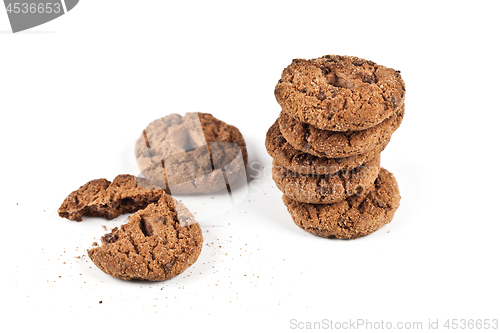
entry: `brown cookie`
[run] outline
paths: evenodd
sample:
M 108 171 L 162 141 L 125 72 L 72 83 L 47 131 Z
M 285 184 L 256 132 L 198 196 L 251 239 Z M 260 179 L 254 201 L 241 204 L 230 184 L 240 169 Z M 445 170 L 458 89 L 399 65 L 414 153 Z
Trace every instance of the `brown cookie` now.
M 145 177 L 164 189 L 169 193 L 177 194 L 192 193 L 211 193 L 223 189 L 226 185 L 245 177 L 245 169 L 248 159 L 245 142 L 239 130 L 235 127 L 227 124 L 206 113 L 188 113 L 183 117 L 177 114 L 172 114 L 154 121 L 147 126 L 142 135 L 136 142 L 135 153 L 138 166 Z
M 161 188 L 155 186 L 145 179 L 135 177 L 131 175 L 119 175 L 114 179 L 112 183 L 105 179 L 99 179 L 90 181 L 66 197 L 58 211 L 59 216 L 67 219 L 81 221 L 83 216 L 100 216 L 110 220 L 115 218 L 124 213 L 131 213 L 144 208 L 153 202 L 156 202 L 164 192 Z
M 400 195 L 397 183 L 393 175 L 385 169 L 381 168 L 373 190 L 361 195 L 356 195 L 349 197 L 343 201 L 327 205 L 302 203 L 292 199 L 284 195 L 283 200 L 296 225 L 309 232 L 323 237 L 345 239 L 352 239 L 367 235 L 375 231 L 392 220 L 400 202 Z
M 335 158 L 346 157 L 365 153 L 371 150 L 378 150 L 388 144 L 394 131 L 400 126 L 404 116 L 404 103 L 403 106 L 387 119 L 373 127 L 364 130 L 358 131 L 337 132 L 319 129 L 311 125 L 304 123 L 288 114 L 282 111 L 279 118 L 280 131 L 289 144 L 297 149 L 319 157 Z
M 378 175 L 380 167 L 380 155 L 377 155 L 374 159 L 361 166 L 349 171 L 342 171 L 335 174 L 325 175 L 304 175 L 293 172 L 273 162 L 272 176 L 278 188 L 287 196 L 294 200 L 305 203 L 322 204 L 329 204 L 341 201 L 352 195 L 363 195 L 369 188 L 373 187 L 374 182 Z
M 102 245 L 88 250 L 88 255 L 95 265 L 107 274 L 125 280 L 138 280 L 161 281 L 171 278 L 181 273 L 196 261 L 201 251 L 203 241 L 201 228 L 192 215 L 184 206 L 164 192 L 157 202 L 153 203 L 131 215 L 127 223 L 118 228 L 113 228 L 112 232 L 105 235 L 101 238 Z
M 320 157 L 300 151 L 292 147 L 286 140 L 280 132 L 278 120 L 271 126 L 266 135 L 266 149 L 270 156 L 275 160 L 277 164 L 297 173 L 304 174 L 334 174 L 340 171 L 348 171 L 360 166 L 375 158 L 386 146 L 361 154 L 342 158 L 334 158 L 330 159 L 325 157 Z
M 328 55 L 323 57 L 309 60 L 301 59 L 296 59 L 284 70 L 278 83 L 275 88 L 275 95 L 276 99 L 284 111 L 292 115 L 301 121 L 322 129 L 337 131 L 361 130 L 373 127 L 392 115 L 403 105 L 405 93 L 405 84 L 401 77 L 400 72 L 357 57 Z

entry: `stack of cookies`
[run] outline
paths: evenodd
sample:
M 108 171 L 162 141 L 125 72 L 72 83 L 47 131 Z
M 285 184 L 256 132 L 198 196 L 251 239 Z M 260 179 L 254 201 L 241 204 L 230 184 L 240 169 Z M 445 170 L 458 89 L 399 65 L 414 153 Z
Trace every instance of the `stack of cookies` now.
M 344 239 L 354 239 L 371 233 L 390 222 L 399 206 L 400 196 L 397 182 L 391 173 L 380 167 L 380 154 L 389 142 L 392 134 L 401 124 L 404 114 L 405 85 L 400 72 L 357 57 L 329 55 L 311 60 L 296 59 L 284 70 L 275 90 L 275 96 L 282 109 L 280 116 L 267 132 L 266 147 L 273 160 L 273 179 L 283 194 L 283 200 L 296 225 L 309 232 L 320 236 Z

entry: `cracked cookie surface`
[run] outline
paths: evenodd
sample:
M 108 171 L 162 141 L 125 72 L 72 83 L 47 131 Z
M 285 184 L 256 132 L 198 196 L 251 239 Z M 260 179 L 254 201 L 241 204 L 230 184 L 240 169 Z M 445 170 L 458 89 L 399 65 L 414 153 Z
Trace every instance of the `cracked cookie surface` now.
M 83 216 L 95 216 L 104 217 L 110 220 L 115 218 L 124 213 L 131 213 L 144 208 L 151 203 L 157 201 L 161 196 L 164 191 L 147 180 L 129 175 L 124 174 L 118 176 L 111 182 L 105 179 L 92 180 L 67 196 L 58 210 L 59 216 L 67 219 L 81 221 Z
M 399 206 L 401 197 L 397 183 L 393 175 L 382 167 L 374 184 L 374 189 L 363 195 L 357 195 L 349 197 L 343 201 L 332 204 L 309 204 L 296 201 L 287 196 L 283 195 L 283 200 L 296 225 L 309 232 L 316 235 L 329 238 L 352 239 L 364 236 L 372 233 L 392 220 L 396 211 Z
M 404 103 L 403 107 L 399 108 L 396 113 L 375 126 L 361 131 L 353 131 L 341 132 L 322 130 L 305 123 L 282 111 L 279 118 L 280 131 L 283 136 L 291 146 L 297 149 L 319 157 L 336 158 L 346 157 L 365 153 L 371 150 L 379 150 L 388 144 L 393 133 L 399 128 L 404 116 Z
M 301 121 L 322 129 L 337 131 L 362 130 L 375 126 L 396 112 L 403 104 L 405 93 L 405 85 L 399 71 L 379 65 L 371 61 L 351 56 L 329 55 L 310 60 L 300 59 L 294 59 L 290 65 L 283 70 L 281 78 L 275 88 L 275 98 L 284 111 L 292 115 Z
M 352 195 L 361 195 L 373 187 L 374 182 L 378 175 L 380 167 L 380 155 L 377 155 L 374 159 L 359 167 L 349 171 L 326 175 L 304 175 L 292 172 L 285 168 L 273 162 L 272 177 L 276 184 L 279 190 L 292 199 L 300 202 L 320 204 L 329 204 L 343 200 Z
M 267 151 L 271 157 L 275 160 L 277 164 L 297 173 L 304 174 L 334 174 L 340 171 L 348 171 L 360 166 L 375 158 L 386 146 L 380 147 L 378 149 L 372 150 L 362 154 L 341 158 L 332 158 L 320 157 L 306 153 L 296 149 L 288 143 L 280 132 L 279 127 L 278 120 L 268 129 L 265 142 Z
M 164 192 L 158 201 L 150 204 L 144 209 L 138 211 L 130 216 L 128 222 L 119 228 L 115 227 L 112 231 L 101 238 L 102 245 L 88 250 L 88 255 L 94 264 L 107 274 L 125 280 L 137 280 L 162 281 L 173 277 L 181 273 L 196 261 L 202 249 L 203 240 L 201 228 L 187 208 Z
M 176 194 L 195 193 L 213 193 L 226 187 L 226 182 L 230 184 L 245 176 L 245 169 L 248 159 L 245 141 L 239 130 L 235 126 L 229 125 L 207 113 L 196 113 L 187 113 L 184 117 L 174 113 L 158 119 L 150 123 L 143 132 L 142 136 L 136 141 L 135 154 L 138 166 L 144 176 L 162 188 L 168 193 Z

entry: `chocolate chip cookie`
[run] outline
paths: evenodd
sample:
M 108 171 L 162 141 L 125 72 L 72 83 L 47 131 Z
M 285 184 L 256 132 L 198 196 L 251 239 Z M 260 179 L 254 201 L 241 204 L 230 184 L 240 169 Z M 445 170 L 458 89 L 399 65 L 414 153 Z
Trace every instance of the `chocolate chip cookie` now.
M 306 153 L 296 149 L 289 144 L 280 132 L 279 127 L 278 120 L 270 127 L 267 133 L 265 142 L 267 151 L 271 157 L 275 160 L 277 164 L 297 173 L 304 174 L 334 174 L 340 171 L 348 171 L 360 166 L 375 158 L 386 146 L 380 147 L 362 154 L 341 158 L 332 158 L 320 157 Z
M 371 61 L 356 57 L 348 56 L 327 55 L 319 58 L 309 60 L 301 59 L 296 59 L 284 70 L 278 83 L 275 88 L 275 97 L 283 110 L 303 122 L 314 126 L 318 128 L 333 131 L 343 131 L 362 130 L 375 126 L 395 113 L 403 104 L 405 93 L 405 85 L 399 71 L 379 65 Z
M 188 113 L 183 117 L 177 114 L 172 114 L 154 121 L 148 125 L 136 142 L 135 153 L 138 166 L 145 177 L 164 189 L 169 193 L 177 194 L 190 193 L 212 193 L 227 187 L 226 185 L 245 177 L 245 169 L 248 159 L 245 142 L 240 132 L 236 127 L 229 125 L 207 113 Z
M 201 252 L 203 241 L 201 228 L 192 215 L 183 205 L 168 195 L 164 193 L 157 202 L 149 204 L 146 208 L 131 215 L 128 222 L 119 228 L 113 228 L 112 232 L 105 235 L 101 239 L 102 245 L 88 250 L 88 256 L 97 267 L 111 276 L 125 280 L 138 280 L 161 281 L 171 278 L 181 273 L 195 262 Z
M 335 174 L 319 175 L 304 175 L 293 172 L 273 162 L 272 177 L 279 189 L 287 196 L 294 200 L 305 203 L 322 204 L 329 204 L 341 201 L 352 195 L 362 195 L 371 187 L 373 187 L 374 182 L 378 175 L 380 167 L 380 155 L 377 155 L 374 159 L 361 166 L 349 171 L 340 171 Z
M 105 179 L 99 179 L 90 181 L 66 197 L 58 211 L 59 216 L 67 219 L 81 221 L 83 216 L 100 216 L 110 220 L 115 218 L 124 213 L 131 213 L 144 208 L 153 202 L 155 202 L 160 198 L 164 191 L 143 178 L 135 177 L 131 175 L 119 175 L 111 182 Z
M 400 125 L 404 116 L 404 104 L 393 115 L 373 127 L 359 131 L 338 132 L 319 129 L 311 125 L 304 123 L 290 115 L 282 111 L 279 118 L 280 131 L 283 136 L 290 145 L 297 149 L 319 157 L 338 158 L 351 156 L 366 153 L 372 150 L 379 150 L 388 144 L 392 135 Z
M 393 175 L 385 169 L 381 168 L 377 179 L 374 185 L 374 189 L 363 195 L 359 195 L 351 196 L 344 200 L 336 203 L 327 205 L 302 203 L 292 199 L 284 194 L 283 200 L 296 225 L 309 232 L 323 237 L 345 239 L 352 239 L 367 235 L 372 233 L 392 220 L 400 202 L 400 195 L 397 183 Z

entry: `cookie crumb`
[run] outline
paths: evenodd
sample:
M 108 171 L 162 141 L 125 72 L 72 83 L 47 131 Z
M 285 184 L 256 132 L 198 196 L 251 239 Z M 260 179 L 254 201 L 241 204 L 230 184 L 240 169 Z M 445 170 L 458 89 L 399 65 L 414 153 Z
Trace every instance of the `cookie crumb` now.
M 102 300 L 98 302 L 100 303 L 98 304 L 102 304 Z

